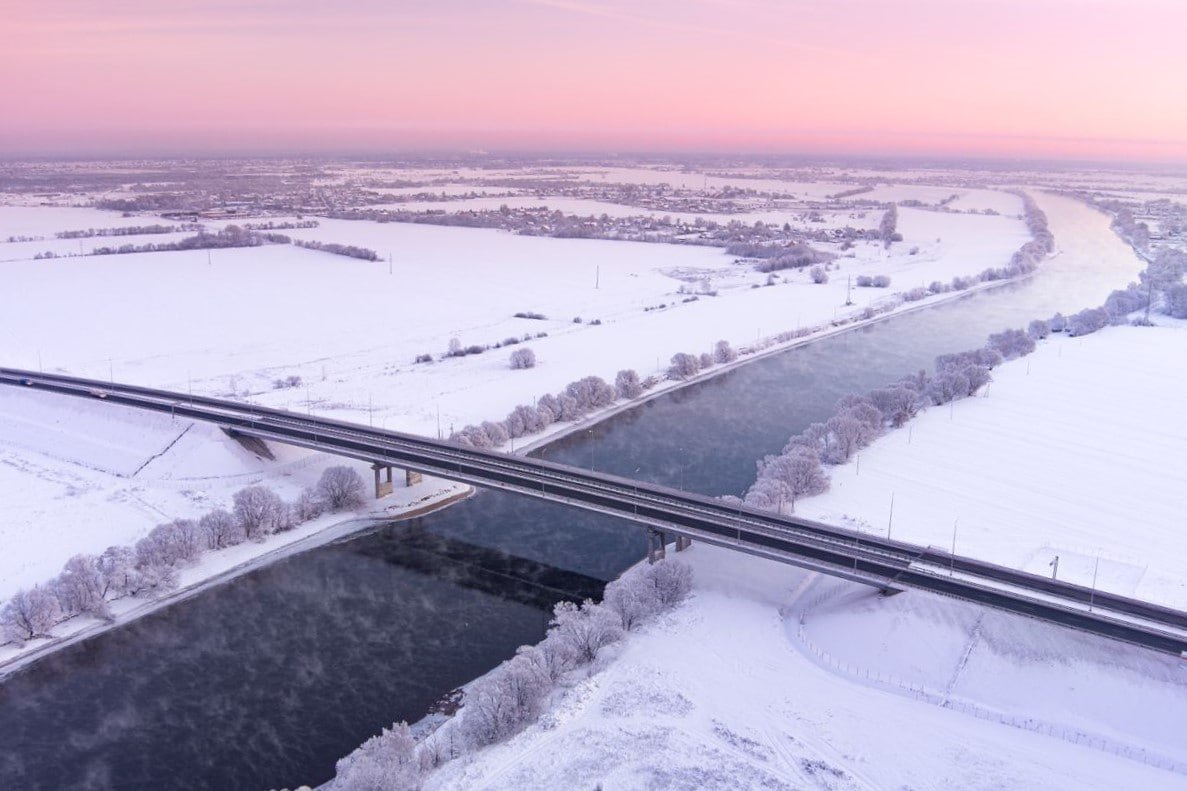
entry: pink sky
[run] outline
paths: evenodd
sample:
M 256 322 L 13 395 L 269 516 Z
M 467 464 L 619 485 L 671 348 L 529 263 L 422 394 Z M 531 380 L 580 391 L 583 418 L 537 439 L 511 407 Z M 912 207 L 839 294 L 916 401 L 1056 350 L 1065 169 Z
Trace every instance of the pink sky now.
M 549 149 L 1023 156 L 1187 162 L 1187 0 L 339 0 L 4 0 L 0 54 L 0 156 L 45 153 L 320 150 L 385 152 L 421 148 Z

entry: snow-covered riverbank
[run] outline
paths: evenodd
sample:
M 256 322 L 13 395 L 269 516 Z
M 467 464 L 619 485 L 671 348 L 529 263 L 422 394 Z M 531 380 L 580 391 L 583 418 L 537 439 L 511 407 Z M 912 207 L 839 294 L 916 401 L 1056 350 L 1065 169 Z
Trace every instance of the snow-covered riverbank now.
M 694 565 L 695 596 L 658 622 L 629 637 L 598 670 L 573 682 L 555 709 L 513 739 L 442 767 L 426 784 L 428 791 L 539 788 L 827 788 L 831 789 L 924 788 L 1177 789 L 1187 786 L 1187 753 L 1172 734 L 1182 731 L 1187 689 L 1175 661 L 1028 620 L 913 592 L 889 599 L 856 585 L 828 582 L 775 563 L 701 545 L 681 557 Z M 869 684 L 865 672 L 907 679 L 919 672 L 948 692 L 956 706 Z M 839 669 L 821 661 L 812 648 L 847 660 Z M 861 636 L 877 625 L 875 645 Z M 802 616 L 811 642 L 800 637 Z

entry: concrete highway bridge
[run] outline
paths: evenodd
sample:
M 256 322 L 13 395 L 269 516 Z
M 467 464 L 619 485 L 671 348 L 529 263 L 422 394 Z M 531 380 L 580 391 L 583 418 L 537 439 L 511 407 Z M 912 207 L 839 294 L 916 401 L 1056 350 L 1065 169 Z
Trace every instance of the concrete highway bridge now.
M 232 434 L 293 445 L 369 462 L 374 469 L 377 495 L 390 491 L 392 468 L 526 495 L 623 518 L 648 528 L 651 560 L 662 557 L 670 537 L 681 550 L 693 539 L 880 588 L 887 593 L 915 589 L 955 597 L 1154 649 L 1187 657 L 1187 613 L 945 552 L 807 520 L 729 504 L 702 495 L 538 459 L 467 447 L 444 441 L 249 404 L 137 386 L 0 367 L 0 384 L 123 405 L 216 424 Z

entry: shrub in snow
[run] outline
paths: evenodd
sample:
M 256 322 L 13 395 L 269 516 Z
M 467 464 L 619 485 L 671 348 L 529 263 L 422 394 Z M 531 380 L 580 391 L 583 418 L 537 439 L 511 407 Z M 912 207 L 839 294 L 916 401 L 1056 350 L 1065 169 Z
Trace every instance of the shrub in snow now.
M 812 267 L 809 271 L 809 274 L 813 283 L 818 284 L 825 284 L 829 282 L 829 277 L 825 269 L 821 266 L 817 265 Z
M 352 468 L 345 466 L 336 466 L 325 469 L 317 484 L 317 491 L 328 509 L 334 511 L 358 507 L 363 502 L 365 489 L 362 477 Z
M 934 281 L 928 285 L 928 291 L 932 294 L 936 294 L 943 293 L 951 289 L 949 286 L 939 281 Z
M 702 369 L 710 367 L 714 364 L 714 357 L 708 352 L 700 354 L 698 359 Z
M 481 428 L 489 439 L 492 446 L 499 446 L 509 441 L 510 436 L 506 426 L 503 422 L 485 421 L 481 424 Z
M 1068 326 L 1067 319 L 1060 313 L 1056 313 L 1048 322 L 1050 331 L 1054 333 L 1067 331 Z
M 872 287 L 873 283 L 873 277 L 866 275 L 859 275 L 855 280 L 855 285 L 858 287 Z
M 416 743 L 409 730 L 407 723 L 401 722 L 369 739 L 349 755 L 338 761 L 335 768 L 336 774 L 333 784 L 334 791 L 419 791 L 423 781 L 421 768 L 416 753 Z
M 536 363 L 536 357 L 533 350 L 529 348 L 522 348 L 512 352 L 510 356 L 510 365 L 512 369 L 527 369 L 535 367 Z
M 644 391 L 637 372 L 632 369 L 625 369 L 619 371 L 616 376 L 615 385 L 616 396 L 621 399 L 633 399 L 639 397 Z
M 0 628 L 7 640 L 22 643 L 27 640 L 46 635 L 60 617 L 60 607 L 57 597 L 45 587 L 37 585 L 28 590 L 19 590 L 8 600 L 0 611 Z

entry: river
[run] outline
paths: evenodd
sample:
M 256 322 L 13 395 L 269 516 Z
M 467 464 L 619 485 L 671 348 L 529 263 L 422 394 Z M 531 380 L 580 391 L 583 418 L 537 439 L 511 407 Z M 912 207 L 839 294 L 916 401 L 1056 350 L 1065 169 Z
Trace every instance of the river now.
M 646 553 L 643 529 L 622 521 L 508 494 L 484 492 L 441 513 L 379 528 L 279 562 L 45 658 L 0 683 L 0 789 L 259 789 L 320 783 L 332 777 L 334 762 L 393 720 L 418 720 L 445 693 L 483 673 L 544 633 L 553 601 L 588 596 Z M 840 395 L 881 385 L 930 364 L 936 355 L 981 345 L 987 334 L 1053 314 L 1098 305 L 1110 291 L 1134 279 L 1142 263 L 1109 230 L 1107 217 L 1066 198 L 1039 195 L 1060 251 L 1034 277 L 766 357 L 655 399 L 540 448 L 537 456 L 711 494 L 740 493 L 753 481 L 756 458 L 781 450 L 789 435 L 831 414 Z

